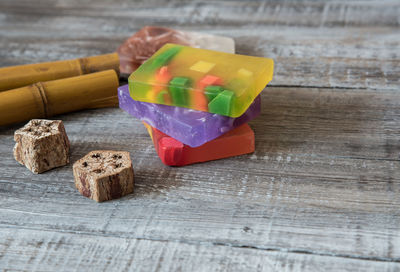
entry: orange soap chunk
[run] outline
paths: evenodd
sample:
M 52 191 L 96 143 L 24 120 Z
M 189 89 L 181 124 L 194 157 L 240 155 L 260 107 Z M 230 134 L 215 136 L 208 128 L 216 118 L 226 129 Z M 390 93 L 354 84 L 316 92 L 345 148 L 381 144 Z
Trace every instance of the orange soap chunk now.
M 204 88 L 211 85 L 222 85 L 222 79 L 219 77 L 211 75 L 207 75 L 203 77 L 203 78 L 199 80 L 197 84 L 196 89 L 191 96 L 191 105 L 194 109 L 202 111 L 208 111 L 208 103 L 209 103 L 204 92 Z
M 203 89 L 208 86 L 211 85 L 222 85 L 222 79 L 219 77 L 211 75 L 206 75 L 206 76 L 199 80 L 198 87 L 199 89 Z
M 244 124 L 232 130 L 221 136 L 198 147 L 193 148 L 180 142 L 179 141 L 144 123 L 148 129 L 158 154 L 163 163 L 170 166 L 181 166 L 235 156 L 254 152 L 254 133 L 248 124 Z
M 203 90 L 195 90 L 190 97 L 191 101 L 190 103 L 193 109 L 201 111 L 208 111 L 208 101 L 205 95 Z
M 168 91 L 168 86 L 167 88 L 168 83 L 172 78 L 171 74 L 169 73 L 168 68 L 167 66 L 163 66 L 156 72 L 155 77 L 156 83 L 157 81 L 159 85 L 157 85 L 153 86 L 153 92 L 148 94 L 150 96 L 147 98 L 154 100 L 161 100 L 160 103 L 171 104 L 171 100 Z M 159 94 L 163 91 L 165 91 L 165 93 Z
M 164 66 L 160 68 L 156 74 L 156 79 L 159 83 L 163 83 L 167 84 L 172 78 L 171 74 L 169 73 L 168 68 L 167 66 Z

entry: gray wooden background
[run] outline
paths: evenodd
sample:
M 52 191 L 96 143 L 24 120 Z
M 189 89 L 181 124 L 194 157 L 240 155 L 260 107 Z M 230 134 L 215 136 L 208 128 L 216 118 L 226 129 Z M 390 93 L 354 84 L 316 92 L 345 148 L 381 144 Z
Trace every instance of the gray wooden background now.
M 157 25 L 230 36 L 235 39 L 238 53 L 274 58 L 276 66 L 274 80 L 262 93 L 263 107 L 261 116 L 250 123 L 256 134 L 256 150 L 254 154 L 179 168 L 165 167 L 157 157 L 150 139 L 141 123 L 118 108 L 82 111 L 56 117 L 63 120 L 72 146 L 72 162 L 94 149 L 130 150 L 135 170 L 135 193 L 121 199 L 99 204 L 80 195 L 74 187 L 71 164 L 40 175 L 34 175 L 12 158 L 13 133 L 21 124 L 0 128 L 0 270 L 7 271 L 387 271 L 400 271 L 400 5 L 400 1 L 225 1 L 201 2 L 197 1 L 47 0 L 0 0 L 0 66 L 12 65 L 81 57 L 112 52 L 129 36 L 144 25 Z

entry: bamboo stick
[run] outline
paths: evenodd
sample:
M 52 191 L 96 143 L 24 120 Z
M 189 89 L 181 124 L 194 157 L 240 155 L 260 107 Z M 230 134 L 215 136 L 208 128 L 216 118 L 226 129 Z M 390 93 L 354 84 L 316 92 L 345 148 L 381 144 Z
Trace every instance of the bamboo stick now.
M 0 125 L 5 125 L 23 121 L 35 118 L 46 118 L 54 115 L 83 109 L 109 107 L 118 105 L 117 89 L 119 85 L 119 81 L 117 73 L 113 70 L 99 72 L 75 77 L 45 82 L 40 82 L 29 86 L 2 92 L 0 92 Z
M 117 53 L 108 54 L 71 60 L 67 60 L 34 64 L 23 65 L 0 68 L 0 92 L 32 84 L 38 82 L 53 80 L 77 76 L 101 71 L 110 69 L 114 69 L 119 75 L 119 58 Z

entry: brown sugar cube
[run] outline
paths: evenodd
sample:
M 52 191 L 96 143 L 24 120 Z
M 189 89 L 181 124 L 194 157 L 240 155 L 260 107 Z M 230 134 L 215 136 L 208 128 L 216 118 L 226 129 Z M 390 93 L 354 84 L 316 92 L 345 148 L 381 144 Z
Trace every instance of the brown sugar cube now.
M 65 165 L 69 163 L 69 156 L 70 144 L 63 124 L 61 120 L 54 120 L 34 119 L 30 121 L 23 127 L 15 132 L 14 139 L 16 143 L 14 147 L 14 157 L 20 164 L 24 165 L 35 174 L 44 172 L 53 168 Z
M 118 198 L 133 192 L 134 186 L 134 172 L 129 152 L 117 151 L 110 151 L 101 150 L 97 151 L 93 151 L 74 163 L 73 170 L 75 181 L 75 185 L 81 194 L 94 200 L 100 202 Z

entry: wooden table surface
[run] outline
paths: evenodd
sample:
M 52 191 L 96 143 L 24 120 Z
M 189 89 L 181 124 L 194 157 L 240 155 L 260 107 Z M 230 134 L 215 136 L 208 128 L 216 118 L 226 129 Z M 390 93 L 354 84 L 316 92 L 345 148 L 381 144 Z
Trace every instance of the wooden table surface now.
M 256 134 L 256 152 L 252 154 L 179 168 L 167 167 L 161 163 L 146 131 L 139 121 L 117 108 L 82 111 L 55 117 L 63 120 L 72 146 L 71 162 L 75 161 L 93 149 L 125 150 L 130 151 L 135 171 L 135 193 L 111 202 L 97 203 L 80 195 L 73 184 L 72 164 L 36 176 L 13 160 L 13 132 L 23 124 L 0 128 L 0 271 L 347 271 L 400 271 L 400 3 L 396 1 L 287 1 L 283 2 L 239 1 L 207 2 L 189 1 L 55 0 L 26 1 L 2 0 L 0 4 L 0 66 L 4 66 L 81 57 L 111 52 L 129 36 L 145 25 L 167 26 L 183 30 L 205 32 L 233 37 L 237 45 L 237 53 L 274 58 L 276 66 L 273 80 L 262 94 L 262 114 L 250 124 Z

